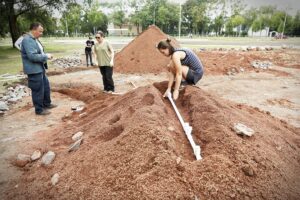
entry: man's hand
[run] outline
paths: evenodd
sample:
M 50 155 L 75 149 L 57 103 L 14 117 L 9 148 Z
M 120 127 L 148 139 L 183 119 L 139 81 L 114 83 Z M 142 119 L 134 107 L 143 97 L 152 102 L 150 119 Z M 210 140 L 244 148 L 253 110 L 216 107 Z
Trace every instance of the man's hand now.
M 171 91 L 171 89 L 169 87 L 164 94 L 163 97 L 167 97 L 168 95 Z
M 173 99 L 176 100 L 178 99 L 179 94 L 179 90 L 177 90 L 175 89 L 173 93 Z
M 50 54 L 47 54 L 48 59 L 52 60 L 51 59 L 54 57 Z

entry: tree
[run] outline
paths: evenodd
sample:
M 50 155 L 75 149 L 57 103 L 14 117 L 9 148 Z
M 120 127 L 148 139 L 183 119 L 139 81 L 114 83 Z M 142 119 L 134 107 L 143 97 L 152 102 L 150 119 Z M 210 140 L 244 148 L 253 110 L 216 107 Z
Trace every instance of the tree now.
M 46 9 L 42 8 L 36 10 L 35 13 L 29 12 L 24 14 L 19 17 L 17 21 L 17 25 L 19 29 L 21 32 L 26 31 L 24 32 L 28 31 L 28 28 L 32 22 L 37 21 L 43 24 L 44 26 L 44 35 L 54 34 L 57 29 L 56 23 L 56 19 L 52 17 L 52 13 Z
M 214 31 L 215 29 L 216 35 L 220 35 L 221 33 L 222 28 L 225 22 L 224 16 L 222 14 L 218 16 L 214 19 L 214 23 L 213 27 Z
M 247 10 L 243 16 L 245 20 L 245 28 L 247 32 L 248 32 L 248 31 L 251 27 L 253 23 L 257 18 L 258 14 L 258 9 L 256 8 L 249 8 L 251 9 Z
M 105 33 L 107 33 L 107 31 L 108 17 L 101 11 L 100 6 L 101 5 L 96 2 L 94 2 L 91 7 L 90 9 L 85 10 L 85 13 L 83 17 L 82 27 L 82 31 L 85 33 L 91 33 L 95 34 L 97 30 L 100 30 L 104 32 Z
M 239 34 L 240 37 L 241 29 L 243 27 L 241 27 L 245 22 L 244 16 L 243 18 L 241 15 L 236 15 L 231 18 L 232 24 L 232 26 L 238 28 L 239 30 L 238 32 Z
M 2 0 L 2 2 L 0 5 L 1 15 L 8 20 L 9 31 L 12 39 L 12 45 L 14 48 L 14 43 L 20 35 L 20 31 L 18 26 L 17 21 L 18 18 L 26 13 L 30 13 L 34 14 L 37 10 L 43 8 L 48 8 L 46 9 L 50 10 L 53 8 L 60 9 L 63 2 L 67 2 L 72 0 L 42 0 L 38 1 L 34 0 Z
M 145 1 L 143 0 L 129 0 L 129 5 L 132 9 L 133 7 L 133 12 L 129 17 L 129 22 L 136 26 L 138 35 L 140 32 L 140 27 L 142 24 L 143 13 L 141 11 L 142 7 L 145 5 Z
M 185 4 L 183 6 L 183 14 L 185 17 L 190 30 L 195 33 L 201 33 L 200 25 L 202 21 L 203 22 L 206 11 L 206 1 L 194 0 L 187 0 Z
M 77 34 L 81 29 L 82 17 L 83 15 L 82 8 L 83 10 L 82 6 L 76 3 L 70 3 L 66 6 L 66 10 L 63 13 L 61 19 L 61 23 L 65 29 L 65 33 L 72 33 L 77 36 Z
M 297 36 L 300 36 L 300 12 L 299 10 L 293 20 L 292 24 L 293 24 L 292 26 L 293 34 Z
M 112 15 L 112 20 L 114 24 L 114 25 L 118 26 L 121 30 L 121 36 L 122 34 L 122 27 L 125 23 L 126 21 L 127 23 L 127 20 L 125 16 L 125 12 L 122 10 L 117 10 L 119 11 L 115 11 Z

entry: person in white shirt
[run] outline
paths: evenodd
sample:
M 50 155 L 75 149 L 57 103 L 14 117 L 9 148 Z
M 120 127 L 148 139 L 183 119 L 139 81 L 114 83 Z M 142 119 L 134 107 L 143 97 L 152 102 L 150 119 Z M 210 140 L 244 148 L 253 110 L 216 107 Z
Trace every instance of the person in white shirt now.
M 15 48 L 16 47 L 20 52 L 21 50 L 22 41 L 24 37 L 26 34 L 26 32 L 22 32 L 22 34 L 17 40 L 14 44 Z

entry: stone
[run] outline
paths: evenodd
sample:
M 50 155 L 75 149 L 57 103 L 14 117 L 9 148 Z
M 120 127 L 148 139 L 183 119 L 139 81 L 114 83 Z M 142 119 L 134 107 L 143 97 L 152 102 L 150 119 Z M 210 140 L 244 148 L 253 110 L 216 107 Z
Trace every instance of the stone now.
M 79 117 L 82 118 L 88 115 L 87 114 L 86 112 L 79 114 Z
M 54 160 L 56 155 L 55 154 L 54 152 L 50 151 L 47 152 L 47 153 L 43 155 L 42 159 L 42 163 L 43 165 L 47 165 L 51 164 L 53 160 Z
M 20 97 L 14 97 L 16 98 L 11 98 L 7 100 L 9 103 L 15 103 L 21 99 Z
M 177 157 L 176 162 L 178 165 L 181 161 L 181 157 Z
M 242 167 L 242 170 L 246 176 L 250 176 L 250 177 L 254 176 L 254 171 L 251 166 L 247 165 L 247 166 Z
M 30 158 L 30 156 L 25 154 L 18 154 L 17 159 L 14 164 L 19 167 L 23 167 L 31 161 Z
M 27 161 L 31 161 L 30 156 L 25 154 L 18 154 L 17 158 L 18 160 Z
M 75 111 L 77 112 L 81 112 L 84 108 L 84 106 L 77 106 Z
M 52 176 L 51 181 L 52 185 L 54 186 L 58 183 L 59 179 L 59 175 L 60 174 L 56 173 Z
M 175 129 L 173 126 L 169 126 L 168 129 L 168 130 L 172 132 L 176 130 Z
M 0 101 L 0 111 L 8 111 L 9 109 L 8 105 L 3 101 Z
M 34 151 L 31 157 L 31 161 L 33 161 L 37 160 L 41 157 L 42 153 L 38 150 L 37 150 L 35 151 Z
M 82 138 L 83 134 L 83 132 L 79 131 L 81 132 L 78 132 L 72 136 L 72 140 L 75 141 L 76 141 Z
M 254 130 L 248 127 L 243 124 L 239 123 L 235 123 L 233 129 L 237 134 L 249 136 L 249 137 L 253 135 L 254 134 Z
M 70 152 L 78 150 L 80 146 L 83 139 L 82 138 L 78 140 L 70 146 L 68 152 Z

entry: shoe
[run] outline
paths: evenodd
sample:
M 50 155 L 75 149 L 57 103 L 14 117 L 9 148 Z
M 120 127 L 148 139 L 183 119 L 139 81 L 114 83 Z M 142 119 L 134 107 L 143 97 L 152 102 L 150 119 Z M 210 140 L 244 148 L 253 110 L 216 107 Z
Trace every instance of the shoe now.
M 106 90 L 101 91 L 104 93 L 108 93 L 108 91 Z
M 36 115 L 47 115 L 51 114 L 51 112 L 47 110 L 44 110 L 40 113 L 36 113 Z
M 55 104 L 51 104 L 48 106 L 43 107 L 46 109 L 48 109 L 56 108 L 58 106 Z

